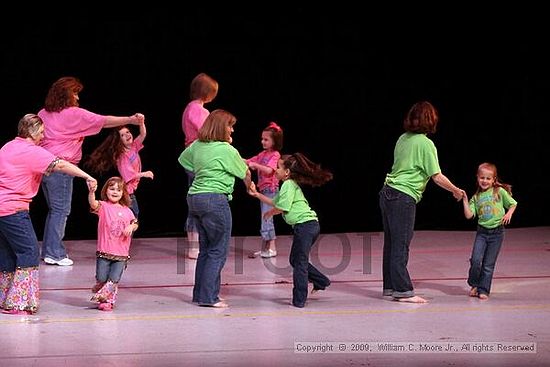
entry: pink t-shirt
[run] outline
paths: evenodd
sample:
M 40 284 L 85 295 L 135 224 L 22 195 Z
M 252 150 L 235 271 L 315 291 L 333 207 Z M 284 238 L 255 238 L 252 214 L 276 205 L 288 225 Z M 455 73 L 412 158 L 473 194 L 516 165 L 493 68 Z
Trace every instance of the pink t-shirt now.
M 93 113 L 79 107 L 70 107 L 58 112 L 49 112 L 44 109 L 40 110 L 38 114 L 44 122 L 44 138 L 41 142 L 41 146 L 58 157 L 77 165 L 82 156 L 82 145 L 85 137 L 98 134 L 101 130 L 106 122 L 106 116 Z
M 98 228 L 98 234 L 97 251 L 105 253 L 120 256 L 129 256 L 129 251 L 131 240 L 131 236 L 124 236 L 124 230 L 135 217 L 131 209 L 118 203 L 114 204 L 107 201 L 99 201 L 100 205 L 96 213 L 99 217 Z
M 265 150 L 257 155 L 247 160 L 247 162 L 253 162 L 272 168 L 273 170 L 272 174 L 268 175 L 264 174 L 263 172 L 258 170 L 258 189 L 261 190 L 267 189 L 276 190 L 279 186 L 279 182 L 274 173 L 277 167 L 277 163 L 281 156 L 278 151 L 269 151 Z
M 198 132 L 204 123 L 210 112 L 205 108 L 200 100 L 194 100 L 189 102 L 185 109 L 183 113 L 182 120 L 182 128 L 185 135 L 185 146 L 188 146 L 198 138 Z
M 15 139 L 5 144 L 0 150 L 0 216 L 10 215 L 21 210 L 29 210 L 29 205 L 33 197 L 37 194 L 43 174 L 49 166 L 56 158 L 52 153 L 37 145 L 33 142 L 21 137 L 16 137 Z
M 123 153 L 119 158 L 117 162 L 117 167 L 120 174 L 127 186 L 128 193 L 133 194 L 137 188 L 140 180 L 140 178 L 136 176 L 141 172 L 142 167 L 141 164 L 141 160 L 138 152 L 144 147 L 140 138 L 133 141 L 133 142 L 129 150 Z

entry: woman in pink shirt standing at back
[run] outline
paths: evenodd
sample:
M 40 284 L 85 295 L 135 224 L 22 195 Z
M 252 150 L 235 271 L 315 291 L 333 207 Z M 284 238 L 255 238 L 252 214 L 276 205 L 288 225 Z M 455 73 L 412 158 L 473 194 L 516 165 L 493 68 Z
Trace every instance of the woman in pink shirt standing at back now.
M 76 77 L 62 77 L 52 84 L 47 94 L 44 107 L 38 113 L 44 123 L 45 129 L 41 146 L 58 157 L 76 165 L 80 162 L 82 155 L 82 145 L 85 137 L 98 134 L 104 128 L 116 127 L 127 124 L 139 125 L 144 122 L 144 115 L 137 113 L 129 117 L 100 115 L 79 107 L 79 94 L 83 88 L 82 84 Z M 73 177 L 61 172 L 54 172 L 42 180 L 42 188 L 48 208 L 44 231 L 41 256 L 46 264 L 65 266 L 73 265 L 73 261 L 68 257 L 66 249 L 62 241 L 64 237 L 67 218 L 70 214 L 73 188 Z
M 190 87 L 190 101 L 187 105 L 183 113 L 182 120 L 182 127 L 185 137 L 185 147 L 187 147 L 197 139 L 199 130 L 210 113 L 203 105 L 210 102 L 217 96 L 219 86 L 218 82 L 205 73 L 199 73 L 192 81 Z M 192 259 L 197 259 L 199 247 L 198 244 L 198 232 L 197 225 L 192 216 L 187 215 L 186 223 L 187 239 L 189 244 L 188 257 Z M 188 188 L 191 187 L 194 177 L 194 173 L 185 169 L 188 179 Z

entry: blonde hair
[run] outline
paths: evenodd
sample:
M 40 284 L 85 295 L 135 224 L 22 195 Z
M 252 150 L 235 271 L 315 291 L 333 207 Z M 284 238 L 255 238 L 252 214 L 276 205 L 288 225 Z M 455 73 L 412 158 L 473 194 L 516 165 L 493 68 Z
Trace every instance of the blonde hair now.
M 479 165 L 477 171 L 477 175 L 480 175 L 481 170 L 485 170 L 492 171 L 494 177 L 493 192 L 493 196 L 498 199 L 499 197 L 498 192 L 500 188 L 505 189 L 511 196 L 512 194 L 511 185 L 499 181 L 496 165 L 488 162 L 484 162 Z M 484 190 L 477 183 L 477 189 L 474 195 L 477 196 Z

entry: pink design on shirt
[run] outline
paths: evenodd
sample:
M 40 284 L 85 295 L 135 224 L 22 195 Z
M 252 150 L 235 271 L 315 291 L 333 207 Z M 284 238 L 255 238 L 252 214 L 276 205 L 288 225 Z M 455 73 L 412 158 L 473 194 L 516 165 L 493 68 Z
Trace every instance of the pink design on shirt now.
M 266 189 L 276 190 L 279 186 L 279 182 L 274 173 L 277 167 L 277 163 L 281 156 L 278 151 L 269 151 L 265 150 L 257 155 L 247 160 L 247 162 L 253 162 L 272 168 L 273 170 L 272 174 L 268 175 L 264 174 L 262 171 L 258 170 L 258 182 L 257 186 L 260 191 Z
M 98 134 L 104 126 L 107 116 L 96 114 L 79 107 L 70 107 L 58 112 L 49 112 L 44 109 L 40 110 L 38 114 L 44 122 L 44 138 L 41 142 L 41 146 L 58 157 L 77 165 L 82 156 L 82 145 L 85 137 Z
M 205 108 L 200 100 L 194 100 L 189 102 L 185 109 L 183 113 L 182 120 L 182 128 L 185 135 L 185 146 L 188 146 L 198 138 L 198 132 L 204 123 L 210 112 Z
M 98 234 L 97 251 L 113 255 L 122 256 L 129 256 L 129 249 L 131 241 L 131 236 L 124 236 L 124 230 L 135 217 L 129 207 L 123 206 L 117 203 L 116 204 L 106 201 L 99 201 L 100 205 L 97 211 L 99 217 L 98 228 Z
M 33 198 L 38 192 L 43 174 L 56 157 L 45 149 L 26 139 L 17 136 L 15 139 L 5 144 L 0 150 L 0 216 L 10 215 L 20 210 L 29 210 L 29 205 Z
M 138 176 L 142 169 L 140 156 L 139 155 L 139 150 L 143 149 L 143 144 L 140 138 L 133 141 L 133 142 L 129 150 L 123 153 L 119 158 L 117 162 L 117 167 L 120 174 L 127 186 L 128 193 L 133 194 L 137 188 L 140 180 Z

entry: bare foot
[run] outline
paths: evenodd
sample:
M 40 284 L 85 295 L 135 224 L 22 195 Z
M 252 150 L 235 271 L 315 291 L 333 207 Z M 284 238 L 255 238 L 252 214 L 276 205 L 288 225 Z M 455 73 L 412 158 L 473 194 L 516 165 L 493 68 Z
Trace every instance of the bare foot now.
M 393 299 L 400 302 L 409 303 L 428 303 L 428 301 L 421 297 L 417 296 L 411 296 L 413 297 L 399 298 L 395 298 Z
M 477 287 L 472 287 L 469 294 L 470 297 L 478 297 L 478 294 Z
M 482 300 L 488 300 L 489 298 L 490 297 L 486 294 L 479 294 L 479 299 Z

